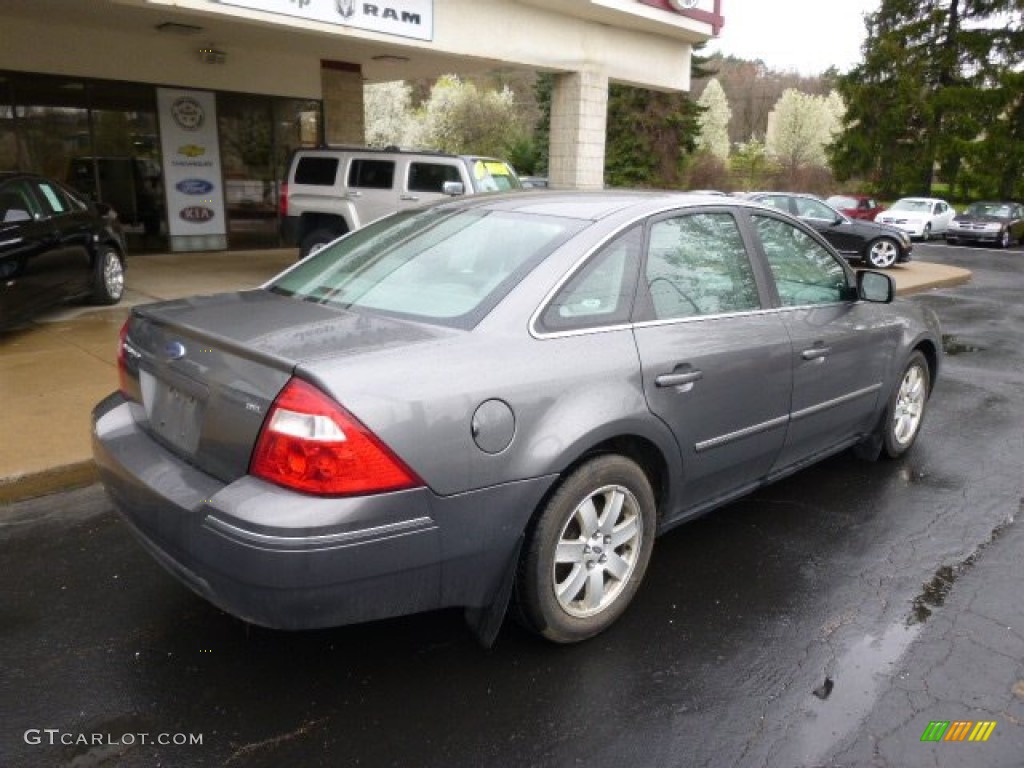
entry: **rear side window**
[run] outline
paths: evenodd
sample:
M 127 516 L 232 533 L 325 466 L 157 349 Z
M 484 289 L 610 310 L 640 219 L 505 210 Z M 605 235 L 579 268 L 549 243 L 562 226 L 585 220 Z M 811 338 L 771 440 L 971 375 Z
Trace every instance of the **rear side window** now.
M 638 225 L 609 242 L 584 265 L 566 284 L 545 309 L 540 320 L 541 330 L 553 332 L 610 326 L 628 322 L 631 316 L 638 270 L 643 244 L 643 227 Z
M 752 268 L 735 219 L 729 213 L 697 213 L 664 219 L 653 224 L 650 231 L 645 272 L 645 278 L 655 321 L 750 311 L 760 309 L 760 301 Z
M 0 188 L 0 222 L 9 223 L 28 221 L 41 211 L 25 183 L 18 179 Z
M 311 156 L 300 157 L 294 175 L 294 183 L 318 186 L 333 186 L 336 178 L 339 165 L 339 158 Z
M 448 181 L 457 182 L 461 180 L 457 166 L 449 164 L 428 163 L 422 162 L 412 162 L 409 167 L 409 174 L 408 187 L 409 191 L 440 193 L 443 192 L 443 184 Z
M 375 189 L 391 189 L 393 185 L 395 163 L 390 161 L 357 158 L 352 160 L 349 170 L 347 186 L 351 187 Z

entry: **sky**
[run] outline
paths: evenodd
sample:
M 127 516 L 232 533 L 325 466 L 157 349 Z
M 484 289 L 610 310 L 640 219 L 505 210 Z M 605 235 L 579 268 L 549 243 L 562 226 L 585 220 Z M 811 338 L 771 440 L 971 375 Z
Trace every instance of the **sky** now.
M 719 38 L 710 42 L 704 50 L 708 53 L 719 52 L 745 59 L 761 59 L 771 68 L 811 75 L 819 74 L 832 65 L 845 72 L 861 60 L 860 50 L 865 34 L 862 14 L 877 10 L 881 0 L 722 0 L 722 13 L 725 23 Z

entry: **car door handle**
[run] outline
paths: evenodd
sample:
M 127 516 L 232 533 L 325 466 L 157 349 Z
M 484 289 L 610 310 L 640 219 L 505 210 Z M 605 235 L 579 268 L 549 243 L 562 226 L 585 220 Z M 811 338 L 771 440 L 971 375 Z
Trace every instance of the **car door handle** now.
M 831 347 L 820 346 L 816 346 L 812 348 L 804 350 L 801 355 L 804 360 L 810 361 L 823 359 L 829 355 L 831 351 Z
M 691 370 L 684 372 L 663 374 L 659 375 L 655 378 L 655 385 L 660 388 L 677 387 L 687 385 L 691 385 L 703 378 L 703 372 L 700 370 Z
M 345 196 L 349 198 L 354 199 L 358 198 L 362 196 L 362 192 L 356 191 L 351 190 L 346 192 Z
M 399 200 L 406 201 L 419 201 L 420 197 L 413 195 L 402 195 Z

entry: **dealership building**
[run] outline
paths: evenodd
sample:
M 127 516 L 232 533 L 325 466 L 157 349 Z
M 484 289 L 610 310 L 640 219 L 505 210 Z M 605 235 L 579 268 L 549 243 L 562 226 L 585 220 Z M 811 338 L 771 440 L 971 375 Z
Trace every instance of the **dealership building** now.
M 277 194 L 290 151 L 300 147 L 364 143 L 363 85 L 369 83 L 430 78 L 449 73 L 472 75 L 505 68 L 553 73 L 549 177 L 553 187 L 598 188 L 602 185 L 608 86 L 610 81 L 669 91 L 688 91 L 692 47 L 717 35 L 723 24 L 721 0 L 234 0 L 3 0 L 0 10 L 5 45 L 0 46 L 0 170 L 28 170 L 57 178 L 116 207 L 139 248 L 167 250 L 208 250 L 279 245 Z

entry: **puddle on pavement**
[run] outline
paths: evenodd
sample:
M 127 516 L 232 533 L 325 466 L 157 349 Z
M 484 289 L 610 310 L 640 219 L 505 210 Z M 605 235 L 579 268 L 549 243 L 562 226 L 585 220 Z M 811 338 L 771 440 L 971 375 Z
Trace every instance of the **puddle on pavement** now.
M 866 634 L 846 646 L 828 667 L 824 683 L 810 692 L 817 700 L 807 708 L 806 715 L 795 728 L 796 739 L 790 740 L 786 754 L 775 757 L 792 758 L 796 765 L 815 765 L 861 723 L 876 702 L 881 686 L 889 681 L 899 662 L 923 629 L 923 622 L 944 603 L 957 579 L 972 567 L 983 551 L 1004 533 L 1015 520 L 1016 515 L 1012 514 L 993 528 L 990 536 L 959 563 L 941 566 L 913 602 L 913 611 L 906 621 L 892 624 L 879 635 Z M 1023 500 L 1017 513 L 1024 510 Z
M 899 662 L 921 630 L 920 626 L 908 627 L 901 623 L 891 625 L 879 636 L 868 634 L 855 641 L 836 658 L 824 685 L 812 692 L 818 700 L 812 708 L 814 713 L 801 720 L 791 744 L 796 753 L 784 757 L 793 759 L 793 765 L 816 765 L 838 743 L 851 733 L 869 713 L 879 694 L 880 685 L 889 680 L 889 673 Z
M 957 579 L 969 570 L 974 565 L 982 551 L 993 543 L 1015 521 L 1015 516 L 1011 515 L 993 529 L 989 537 L 958 563 L 940 566 L 931 580 L 924 584 L 921 592 L 913 599 L 911 611 L 906 621 L 907 626 L 923 623 L 932 615 L 933 610 L 942 606 Z
M 982 346 L 961 340 L 956 336 L 951 334 L 942 334 L 942 343 L 943 349 L 946 355 L 953 356 L 966 353 L 984 351 L 986 348 Z

